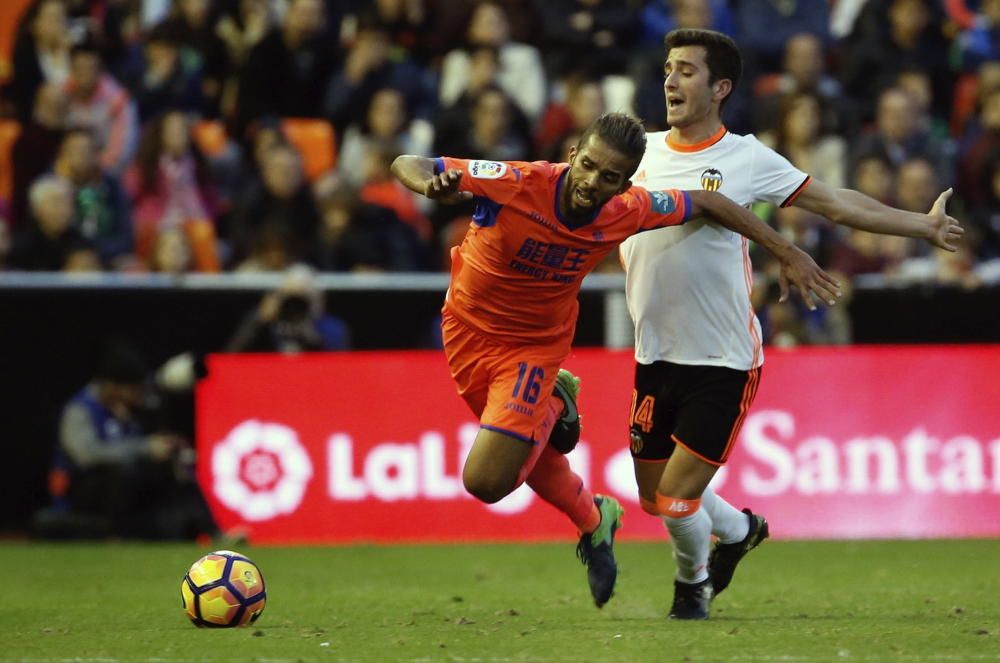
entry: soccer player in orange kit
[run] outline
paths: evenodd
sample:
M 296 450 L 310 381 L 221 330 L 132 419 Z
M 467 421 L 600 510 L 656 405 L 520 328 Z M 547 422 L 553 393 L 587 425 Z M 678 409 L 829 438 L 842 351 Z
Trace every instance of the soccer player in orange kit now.
M 442 325 L 446 358 L 460 394 L 480 420 L 480 429 L 463 468 L 463 484 L 472 495 L 486 503 L 498 502 L 525 481 L 544 500 L 566 514 L 582 534 L 576 552 L 587 567 L 591 593 L 598 608 L 611 598 L 618 573 L 612 545 L 624 511 L 613 497 L 590 494 L 564 456 L 547 443 L 557 421 L 576 418 L 576 382 L 564 370 L 555 394 L 560 367 L 570 352 L 578 311 L 577 295 L 583 278 L 626 238 L 643 230 L 679 224 L 705 213 L 722 225 L 760 243 L 780 260 L 785 275 L 807 298 L 812 291 L 830 304 L 840 295 L 836 283 L 805 254 L 743 208 L 710 191 L 648 191 L 629 182 L 645 151 L 645 132 L 640 122 L 622 113 L 607 113 L 598 118 L 570 151 L 569 164 L 488 161 L 400 156 L 392 165 L 393 174 L 409 189 L 445 203 L 472 198 L 477 203 L 471 226 L 461 246 L 452 249 L 451 283 L 444 302 Z

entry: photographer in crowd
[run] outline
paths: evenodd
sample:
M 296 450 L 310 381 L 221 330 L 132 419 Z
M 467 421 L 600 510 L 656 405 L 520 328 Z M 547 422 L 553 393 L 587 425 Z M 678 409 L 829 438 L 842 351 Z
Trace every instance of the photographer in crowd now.
M 266 294 L 256 309 L 245 318 L 227 345 L 226 352 L 276 352 L 295 354 L 300 352 L 344 350 L 349 349 L 349 332 L 343 320 L 325 313 L 322 293 L 314 284 L 311 270 L 300 265 L 289 269 L 281 285 L 275 290 Z
M 193 452 L 186 438 L 165 430 L 159 423 L 161 411 L 159 398 L 149 379 L 150 374 L 144 357 L 129 344 L 118 342 L 107 346 L 93 379 L 67 402 L 60 417 L 56 457 L 49 478 L 53 505 L 36 515 L 36 533 L 45 538 L 101 538 L 109 536 L 161 540 L 190 540 L 200 536 L 218 536 L 217 529 L 193 477 Z

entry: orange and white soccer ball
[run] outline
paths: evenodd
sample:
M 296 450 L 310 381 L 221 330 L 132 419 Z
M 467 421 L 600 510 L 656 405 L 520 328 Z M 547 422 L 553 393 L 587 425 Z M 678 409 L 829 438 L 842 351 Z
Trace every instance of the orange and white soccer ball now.
M 229 627 L 244 626 L 255 622 L 263 612 L 266 601 L 266 594 L 264 578 L 256 564 L 244 555 L 234 551 L 220 550 L 203 556 L 192 565 L 182 581 L 181 592 L 185 613 L 197 627 Z

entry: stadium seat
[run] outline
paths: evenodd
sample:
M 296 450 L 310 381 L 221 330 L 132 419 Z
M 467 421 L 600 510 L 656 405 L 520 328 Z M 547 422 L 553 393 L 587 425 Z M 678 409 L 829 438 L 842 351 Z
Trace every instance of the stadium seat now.
M 332 125 L 324 119 L 308 118 L 283 118 L 281 122 L 282 129 L 289 141 L 298 151 L 302 159 L 304 173 L 309 182 L 313 182 L 322 174 L 334 168 L 337 160 L 335 131 Z
M 31 5 L 33 0 L 3 0 L 0 4 L 0 84 L 8 82 L 12 75 L 13 50 L 18 24 L 23 13 Z
M 11 157 L 12 148 L 22 128 L 16 120 L 0 119 L 0 200 L 10 201 L 13 184 L 13 175 Z
M 192 127 L 192 134 L 194 141 L 203 154 L 209 158 L 219 157 L 225 152 L 228 140 L 224 124 L 217 120 L 198 120 Z

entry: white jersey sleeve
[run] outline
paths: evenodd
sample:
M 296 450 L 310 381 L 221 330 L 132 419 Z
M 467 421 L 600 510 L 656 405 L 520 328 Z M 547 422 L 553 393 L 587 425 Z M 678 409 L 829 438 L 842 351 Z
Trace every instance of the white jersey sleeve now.
M 784 207 L 792 203 L 797 196 L 808 184 L 811 178 L 793 165 L 783 156 L 764 145 L 755 136 L 749 135 L 743 138 L 751 154 L 751 187 L 753 202 L 769 202 Z

